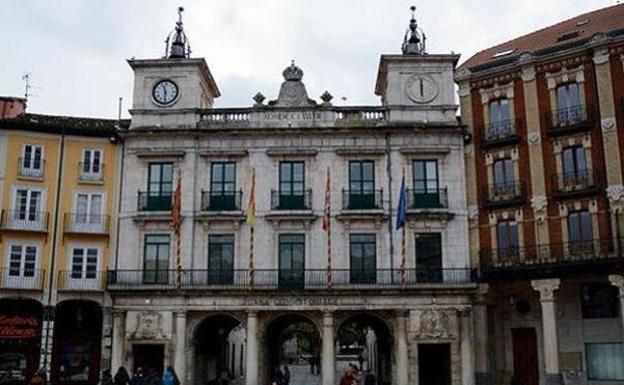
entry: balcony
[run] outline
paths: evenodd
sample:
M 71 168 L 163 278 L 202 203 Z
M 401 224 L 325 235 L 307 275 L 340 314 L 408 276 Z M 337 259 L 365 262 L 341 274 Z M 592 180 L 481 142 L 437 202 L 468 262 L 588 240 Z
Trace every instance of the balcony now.
M 436 191 L 430 190 L 415 190 L 409 189 L 407 190 L 408 210 L 421 210 L 444 209 L 448 209 L 448 194 L 446 188 L 443 188 Z
M 519 141 L 519 137 L 517 131 L 521 124 L 521 119 L 515 120 L 507 120 L 492 122 L 486 127 L 481 125 L 481 131 L 483 135 L 481 142 L 481 147 L 485 149 L 499 146 L 503 146 L 517 144 Z
M 144 212 L 157 211 L 170 211 L 172 207 L 172 193 L 151 192 L 147 191 L 138 191 L 138 211 Z
M 348 190 L 342 189 L 342 198 L 343 210 L 383 210 L 383 190 L 372 190 L 368 191 L 356 190 Z
M 201 191 L 201 211 L 207 212 L 228 211 L 241 211 L 242 190 L 229 192 L 219 191 L 212 192 L 210 191 Z
M 57 289 L 60 291 L 103 291 L 105 286 L 105 280 L 106 274 L 102 271 L 59 271 L 58 274 Z
M 327 269 L 288 270 L 279 269 L 235 270 L 220 271 L 198 270 L 181 270 L 179 274 L 180 289 L 191 290 L 264 290 L 281 291 L 304 290 L 359 290 L 448 288 L 474 286 L 478 279 L 476 271 L 472 269 L 460 268 L 450 268 L 446 269 L 387 269 L 361 270 L 339 269 L 331 270 L 331 285 L 328 280 L 329 276 Z M 172 270 L 153 271 L 131 270 L 118 270 L 107 272 L 107 290 L 151 290 L 176 289 L 176 272 Z
M 32 232 L 47 233 L 48 229 L 49 212 L 14 210 L 3 210 L 0 216 L 0 228 L 4 230 L 17 231 Z
M 271 192 L 271 210 L 284 211 L 284 210 L 291 211 L 302 211 L 311 210 L 312 190 L 308 188 L 308 190 L 297 191 L 286 193 L 273 190 Z
M 589 106 L 578 106 L 553 110 L 545 115 L 545 120 L 549 135 L 554 137 L 564 135 L 588 131 L 594 126 L 594 116 L 593 107 Z
M 503 249 L 481 250 L 480 255 L 482 270 L 487 276 L 506 275 L 546 276 L 564 272 L 586 274 L 594 270 L 609 272 L 615 268 L 624 268 L 624 254 L 622 248 L 623 244 L 621 238 L 614 239 L 599 239 L 584 241 L 539 245 L 509 249 Z
M 32 160 L 25 166 L 23 158 L 19 158 L 19 163 L 18 176 L 24 178 L 33 179 L 37 179 L 39 180 L 43 178 L 44 171 L 45 165 L 45 160 L 41 159 L 36 162 Z
M 591 195 L 598 193 L 598 187 L 599 173 L 591 170 L 578 170 L 574 172 L 554 175 L 552 180 L 553 186 L 553 191 L 556 197 L 564 199 L 569 198 L 576 198 L 584 196 Z
M 524 183 L 520 181 L 512 181 L 514 182 L 501 183 L 490 185 L 483 189 L 483 194 L 484 200 L 483 204 L 485 208 L 499 208 L 511 206 L 517 206 L 524 203 L 525 193 Z
M 5 289 L 29 290 L 42 291 L 45 279 L 45 270 L 39 269 L 17 268 L 0 268 L 0 288 Z
M 85 171 L 84 163 L 80 161 L 78 171 L 78 182 L 95 183 L 103 183 L 103 178 L 104 164 L 99 164 L 99 170 L 96 172 L 89 170 L 94 167 L 89 165 Z
M 102 234 L 106 235 L 109 231 L 110 219 L 109 215 L 100 215 L 81 213 L 65 213 L 64 220 L 64 229 L 65 233 L 82 234 Z

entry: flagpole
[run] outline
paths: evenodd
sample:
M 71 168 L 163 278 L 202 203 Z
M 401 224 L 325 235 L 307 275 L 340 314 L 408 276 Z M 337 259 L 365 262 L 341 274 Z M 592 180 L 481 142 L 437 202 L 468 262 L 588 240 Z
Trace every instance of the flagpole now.
M 327 287 L 331 288 L 333 284 L 332 275 L 332 265 L 331 242 L 331 205 L 330 194 L 331 188 L 330 169 L 328 166 L 327 171 L 326 202 L 325 213 L 326 226 L 327 254 Z
M 405 223 L 402 227 L 401 254 L 401 286 L 404 287 L 406 283 L 405 277 L 406 259 L 406 236 Z M 401 194 L 405 193 L 404 189 L 405 189 L 404 182 L 405 184 L 405 169 L 403 166 L 402 175 L 402 190 Z
M 252 181 L 248 207 L 247 210 L 247 222 L 250 226 L 250 243 L 249 266 L 249 288 L 251 289 L 254 284 L 254 244 L 255 222 L 255 167 L 252 170 Z
M 174 241 L 175 278 L 175 285 L 178 290 L 181 286 L 181 254 L 180 256 L 181 240 L 180 228 L 181 224 L 181 170 L 178 164 L 176 168 L 176 189 L 174 194 L 173 211 L 172 215 L 173 219 Z

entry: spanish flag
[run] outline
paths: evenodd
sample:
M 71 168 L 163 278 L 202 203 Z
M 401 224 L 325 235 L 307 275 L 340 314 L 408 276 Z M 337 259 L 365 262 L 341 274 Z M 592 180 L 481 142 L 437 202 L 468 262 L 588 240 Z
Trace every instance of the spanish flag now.
M 252 171 L 252 175 L 251 188 L 249 197 L 249 201 L 246 215 L 246 223 L 252 226 L 255 224 L 255 172 L 255 168 L 253 168 Z

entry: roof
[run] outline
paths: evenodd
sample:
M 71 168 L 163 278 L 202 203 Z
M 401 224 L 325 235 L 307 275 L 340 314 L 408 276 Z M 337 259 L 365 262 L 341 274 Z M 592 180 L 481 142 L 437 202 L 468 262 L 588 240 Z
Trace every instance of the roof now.
M 0 119 L 0 129 L 13 129 L 51 133 L 62 133 L 70 135 L 76 135 L 98 137 L 109 137 L 116 134 L 119 128 L 127 128 L 131 122 L 127 119 L 123 120 L 103 119 L 65 116 L 58 116 L 26 113 L 14 118 L 10 118 Z
M 458 68 L 473 68 L 488 63 L 494 64 L 499 61 L 507 63 L 511 57 L 518 57 L 524 53 L 538 54 L 542 50 L 558 46 L 567 47 L 572 43 L 585 41 L 599 33 L 605 34 L 619 30 L 624 29 L 624 4 L 619 4 L 591 12 L 585 13 L 545 28 L 481 51 L 474 55 Z

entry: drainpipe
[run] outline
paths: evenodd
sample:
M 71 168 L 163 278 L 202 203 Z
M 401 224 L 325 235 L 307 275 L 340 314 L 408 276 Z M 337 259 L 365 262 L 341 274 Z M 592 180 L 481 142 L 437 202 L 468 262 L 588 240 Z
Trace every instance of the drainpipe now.
M 119 186 L 117 216 L 117 220 L 115 252 L 115 270 L 117 270 L 118 266 L 119 239 L 120 233 L 120 216 L 122 205 L 124 174 L 125 150 L 125 141 L 122 140 L 121 157 L 119 173 Z
M 192 234 L 191 246 L 192 244 L 191 253 L 191 270 L 194 270 L 196 244 L 195 246 L 196 237 L 195 235 L 196 227 L 196 223 L 195 218 L 197 206 L 196 208 L 197 181 L 198 160 L 199 154 L 199 136 L 196 134 L 194 143 L 195 149 L 194 163 L 193 172 L 193 180 L 192 203 L 192 210 L 193 208 L 192 217 Z M 200 197 L 200 206 L 201 204 L 201 195 Z
M 386 172 L 388 176 L 388 195 L 389 213 L 388 228 L 389 232 L 390 252 L 390 263 L 391 269 L 390 273 L 391 277 L 391 282 L 394 283 L 394 275 L 393 271 L 394 267 L 394 231 L 392 217 L 393 219 L 393 202 L 392 198 L 393 194 L 392 187 L 393 180 L 392 178 L 391 141 L 390 143 L 391 137 L 390 132 L 387 132 L 385 136 L 386 146 Z

